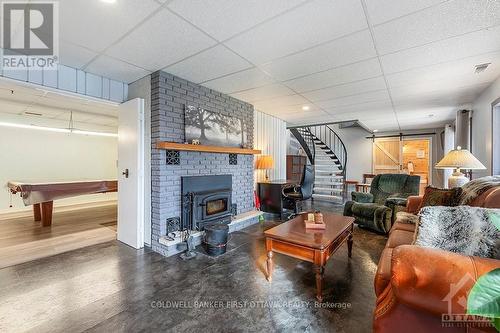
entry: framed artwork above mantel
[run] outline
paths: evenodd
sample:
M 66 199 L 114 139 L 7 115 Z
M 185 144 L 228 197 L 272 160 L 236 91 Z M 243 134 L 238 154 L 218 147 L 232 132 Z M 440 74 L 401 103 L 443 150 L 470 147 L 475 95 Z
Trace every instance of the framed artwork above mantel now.
M 231 147 L 246 148 L 251 148 L 248 144 L 248 129 L 244 119 L 220 113 L 189 105 L 185 105 L 185 140 L 187 143 L 198 142 L 202 145 L 207 145 Z

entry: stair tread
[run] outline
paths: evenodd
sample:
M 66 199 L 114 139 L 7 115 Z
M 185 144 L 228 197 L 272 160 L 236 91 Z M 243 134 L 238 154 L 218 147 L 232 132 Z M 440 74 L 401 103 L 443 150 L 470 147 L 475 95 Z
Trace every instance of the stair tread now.
M 313 194 L 313 198 L 330 199 L 332 199 L 337 200 L 341 202 L 343 201 L 343 197 L 341 196 L 328 195 L 322 194 Z
M 326 188 L 314 188 L 314 190 L 313 193 L 317 193 L 315 192 L 314 191 L 327 192 L 335 192 L 339 193 L 344 191 L 342 189 Z

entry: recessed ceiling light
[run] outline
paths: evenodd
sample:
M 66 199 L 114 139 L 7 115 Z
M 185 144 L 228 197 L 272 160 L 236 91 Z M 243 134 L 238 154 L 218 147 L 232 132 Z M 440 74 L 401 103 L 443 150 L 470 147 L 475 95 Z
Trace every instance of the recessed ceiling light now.
M 305 111 L 306 111 L 310 110 L 310 106 L 306 105 L 304 105 L 303 107 L 302 105 L 302 110 Z
M 117 0 L 99 0 L 102 2 L 112 4 L 112 3 L 116 3 Z
M 374 133 L 378 132 L 379 130 L 378 129 L 374 129 L 373 132 Z

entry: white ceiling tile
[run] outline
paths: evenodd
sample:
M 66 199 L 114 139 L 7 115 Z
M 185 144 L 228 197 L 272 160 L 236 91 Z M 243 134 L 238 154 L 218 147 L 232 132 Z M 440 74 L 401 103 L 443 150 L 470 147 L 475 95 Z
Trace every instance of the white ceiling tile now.
M 285 86 L 281 84 L 273 84 L 267 85 L 262 87 L 251 89 L 231 94 L 235 98 L 249 102 L 253 102 L 262 100 L 266 100 L 277 97 L 281 96 L 292 95 L 293 91 Z
M 0 99 L 1 103 L 0 104 L 0 113 L 18 114 L 22 114 L 26 109 L 28 105 L 24 103 L 22 103 Z
M 319 112 L 324 112 L 319 108 L 313 105 L 310 105 L 310 109 L 306 111 L 302 109 L 303 104 L 288 105 L 284 104 L 285 105 L 265 105 L 258 107 L 254 105 L 257 109 L 267 113 L 279 116 L 286 115 L 290 115 L 292 118 L 296 114 L 302 114 L 304 118 L 310 115 L 316 114 Z
M 112 4 L 108 4 L 101 1 L 77 0 L 59 1 L 59 12 L 60 36 L 61 40 L 69 41 L 99 52 L 115 42 L 127 32 L 143 20 L 150 14 L 159 8 L 159 4 L 152 0 L 144 0 L 140 1 L 130 0 L 121 0 Z
M 335 116 L 327 114 L 323 112 L 316 112 L 318 113 L 304 115 L 296 114 L 285 114 L 281 117 L 283 119 L 291 124 L 297 125 L 302 124 L 309 124 L 324 123 L 336 121 Z
M 419 98 L 423 99 L 428 96 L 438 96 L 449 99 L 456 99 L 457 95 L 458 94 L 462 95 L 460 99 L 460 103 L 466 103 L 473 102 L 473 100 L 464 100 L 464 98 L 476 98 L 477 89 L 482 89 L 488 86 L 491 82 L 471 84 L 467 82 L 459 82 L 453 85 L 446 85 L 439 82 L 433 82 L 433 85 L 423 86 L 411 86 L 413 85 L 397 87 L 390 90 L 394 103 L 397 104 L 401 101 L 409 97 L 417 99 Z
M 98 53 L 85 48 L 66 41 L 61 41 L 59 48 L 59 63 L 68 66 L 79 69 L 81 68 L 94 58 Z
M 496 51 L 500 51 L 500 26 L 491 28 L 444 40 L 382 56 L 381 59 L 385 73 L 392 73 L 434 64 L 461 59 L 473 56 Z
M 252 62 L 260 64 L 319 44 L 360 30 L 367 27 L 360 1 L 346 0 L 316 0 L 310 2 L 259 26 L 233 38 L 226 42 L 228 46 Z
M 255 67 L 250 69 L 246 70 L 202 83 L 203 85 L 209 88 L 225 93 L 232 93 L 241 91 L 266 85 L 267 84 L 273 83 L 273 79 Z
M 356 105 L 365 103 L 370 102 L 385 101 L 389 100 L 389 96 L 387 90 L 364 93 L 352 96 L 343 97 L 317 102 L 315 104 L 322 108 L 329 109 L 333 109 L 352 105 Z
M 392 116 L 384 117 L 384 119 L 373 119 L 361 121 L 365 126 L 371 130 L 378 130 L 379 132 L 394 131 L 399 131 L 400 129 L 397 121 L 395 116 L 394 115 Z
M 262 66 L 263 69 L 279 80 L 286 80 L 329 69 L 371 58 L 376 55 L 371 36 L 368 29 L 354 34 L 286 57 L 278 59 Z
M 414 69 L 386 76 L 391 90 L 395 96 L 404 91 L 415 94 L 428 91 L 439 90 L 467 85 L 486 83 L 495 80 L 500 74 L 500 52 L 496 53 L 491 53 L 436 65 Z M 491 63 L 485 71 L 481 73 L 475 73 L 475 65 L 483 63 Z
M 396 0 L 365 0 L 371 21 L 371 23 L 375 25 L 420 10 L 447 1 L 445 0 Z
M 359 103 L 352 105 L 338 107 L 325 110 L 330 114 L 337 115 L 344 115 L 348 118 L 353 119 L 369 119 L 379 117 L 384 117 L 394 113 L 390 100 L 381 100 L 377 101 L 370 101 Z
M 313 102 L 337 98 L 347 96 L 356 95 L 362 93 L 381 90 L 387 89 L 386 86 L 385 81 L 383 77 L 378 77 L 374 78 L 351 83 L 344 84 L 312 91 L 303 93 L 301 94 Z
M 196 53 L 213 45 L 215 45 L 215 41 L 177 16 L 166 10 L 161 10 L 139 27 L 119 42 L 106 51 L 107 54 L 123 60 L 140 67 L 153 71 L 171 64 Z
M 139 79 L 151 73 L 150 72 L 122 61 L 103 55 L 101 55 L 88 66 L 84 69 L 89 72 L 104 76 L 105 77 L 124 82 L 129 83 Z
M 280 97 L 259 101 L 253 102 L 253 103 L 256 108 L 263 107 L 283 107 L 294 106 L 299 109 L 303 106 L 307 105 L 312 108 L 312 104 L 307 99 L 302 96 L 298 94 L 291 95 Z
M 275 0 L 271 1 L 267 0 L 237 1 L 233 0 L 174 0 L 168 6 L 169 8 L 209 34 L 220 41 L 224 40 L 232 36 L 256 25 L 306 1 L 304 0 Z
M 457 106 L 448 106 L 446 107 L 432 107 L 424 108 L 420 107 L 416 108 L 405 108 L 403 109 L 397 108 L 397 114 L 399 122 L 403 125 L 416 121 L 420 122 L 421 124 L 436 121 L 446 121 L 452 119 L 456 116 Z
M 164 70 L 170 73 L 196 83 L 203 82 L 248 68 L 253 66 L 245 60 L 226 48 L 222 45 L 218 45 L 214 47 L 173 65 L 166 67 Z
M 375 38 L 379 52 L 384 54 L 444 39 L 500 24 L 500 1 L 482 0 L 454 0 L 438 5 L 381 25 L 374 27 Z
M 301 92 L 309 91 L 341 84 L 373 78 L 382 75 L 378 59 L 374 58 L 373 59 L 362 61 L 358 63 L 344 66 L 299 78 L 287 81 L 285 84 L 296 91 Z

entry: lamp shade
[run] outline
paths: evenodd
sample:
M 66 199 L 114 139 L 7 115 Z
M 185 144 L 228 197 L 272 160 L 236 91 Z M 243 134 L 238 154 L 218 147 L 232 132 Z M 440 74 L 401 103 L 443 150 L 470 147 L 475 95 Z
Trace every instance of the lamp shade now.
M 435 169 L 465 169 L 469 170 L 486 169 L 486 167 L 466 149 L 462 149 L 458 146 L 456 150 L 452 150 L 448 153 L 444 157 L 440 162 L 436 164 Z
M 270 169 L 274 168 L 274 161 L 271 155 L 263 155 L 257 160 L 256 167 L 258 169 Z

